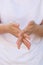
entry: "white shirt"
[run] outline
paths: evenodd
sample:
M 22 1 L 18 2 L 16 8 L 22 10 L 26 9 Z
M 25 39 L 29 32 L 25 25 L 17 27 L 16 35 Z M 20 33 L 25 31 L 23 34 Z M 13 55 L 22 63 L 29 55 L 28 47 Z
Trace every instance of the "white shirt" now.
M 11 65 L 9 64 L 14 65 L 41 65 L 41 64 L 43 60 L 42 56 L 43 58 L 43 49 L 42 51 L 43 47 L 43 38 L 37 38 L 36 36 L 32 35 L 31 36 L 31 41 L 30 39 L 31 45 L 31 47 L 29 51 L 24 45 L 22 45 L 20 50 L 18 50 L 16 46 L 15 46 L 17 38 L 10 34 L 2 34 L 4 35 L 0 35 L 0 44 L 1 42 L 0 46 L 1 50 L 0 51 L 0 58 L 1 56 L 0 60 L 0 64 L 2 65 L 2 63 L 5 65 Z M 20 25 L 20 29 L 22 29 L 32 20 L 33 20 L 38 24 L 40 24 L 42 19 L 43 19 L 43 0 L 0 0 L 0 13 L 1 19 L 3 24 L 6 24 L 12 22 L 19 23 Z

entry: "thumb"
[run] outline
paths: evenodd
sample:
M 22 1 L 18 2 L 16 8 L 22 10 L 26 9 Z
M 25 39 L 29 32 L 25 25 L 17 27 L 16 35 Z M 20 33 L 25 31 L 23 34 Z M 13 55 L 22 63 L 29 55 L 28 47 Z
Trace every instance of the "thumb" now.
M 20 24 L 15 23 L 11 23 L 12 26 L 17 27 L 19 28 Z

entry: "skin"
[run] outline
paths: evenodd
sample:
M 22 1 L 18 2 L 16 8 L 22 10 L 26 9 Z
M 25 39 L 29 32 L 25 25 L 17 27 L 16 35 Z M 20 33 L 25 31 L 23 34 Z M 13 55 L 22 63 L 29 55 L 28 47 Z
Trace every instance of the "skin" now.
M 22 32 L 21 31 L 19 28 L 19 24 L 14 23 L 11 23 L 7 24 L 0 24 L 0 34 L 9 33 L 17 37 L 18 39 L 20 35 L 18 35 Z M 28 38 L 29 40 L 29 36 L 26 34 L 24 34 L 22 41 L 27 48 L 29 49 L 30 47 L 30 42 L 26 39 Z M 18 46 L 18 42 L 17 45 L 18 49 L 20 49 L 19 44 Z
M 43 37 L 43 19 L 40 24 L 41 25 L 36 25 L 38 24 L 34 23 L 34 21 L 32 21 L 26 26 L 24 30 L 21 31 L 19 28 L 19 25 L 14 23 L 6 24 L 7 25 L 3 24 L 0 24 L 0 34 L 7 33 L 9 33 L 17 37 L 18 38 L 17 42 L 17 46 L 19 50 L 20 49 L 22 42 L 23 42 L 25 46 L 29 49 L 31 45 L 29 41 L 26 39 L 29 39 L 29 35 L 32 34 L 34 34 L 40 37 Z
M 43 19 L 40 24 L 41 25 L 43 25 Z
M 35 34 L 36 36 L 43 37 L 43 19 L 40 24 L 41 25 L 36 24 L 34 21 L 30 21 L 30 22 L 20 34 L 19 38 L 18 39 L 18 45 L 20 48 L 22 40 L 23 39 L 23 35 L 26 33 L 28 35 Z

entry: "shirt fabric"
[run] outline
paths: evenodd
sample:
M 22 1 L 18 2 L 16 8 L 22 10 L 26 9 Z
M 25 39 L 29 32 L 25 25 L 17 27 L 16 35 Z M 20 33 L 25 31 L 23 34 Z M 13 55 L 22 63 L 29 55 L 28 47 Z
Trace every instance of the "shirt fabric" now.
M 19 49 L 21 50 L 17 49 L 16 43 L 17 39 L 15 36 L 14 36 L 8 33 L 6 34 L 4 34 L 0 35 L 0 65 L 43 65 L 43 38 L 39 38 L 34 35 L 29 36 L 31 37 L 30 42 L 31 42 L 31 46 L 29 50 L 25 47 L 26 46 L 22 44 L 21 48 Z M 24 29 L 27 24 L 32 20 L 36 21 L 35 22 L 35 23 L 40 24 L 42 19 L 43 19 L 43 0 L 0 0 L 0 15 L 2 23 L 5 24 L 12 22 L 19 23 L 20 24 L 20 28 L 21 30 Z

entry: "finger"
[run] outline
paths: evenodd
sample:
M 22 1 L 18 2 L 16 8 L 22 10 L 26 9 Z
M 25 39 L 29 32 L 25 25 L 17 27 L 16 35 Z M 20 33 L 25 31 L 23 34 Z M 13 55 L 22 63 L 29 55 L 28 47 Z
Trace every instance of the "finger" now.
M 19 27 L 20 25 L 16 23 L 12 23 L 11 22 L 12 26 L 16 27 Z
M 36 23 L 32 20 L 33 21 L 29 21 L 31 22 L 27 25 L 32 25 Z
M 22 37 L 19 37 L 17 41 L 17 46 L 19 50 L 22 43 Z
M 29 50 L 31 45 L 30 42 L 28 40 L 23 39 L 24 44 Z
M 18 37 L 17 44 L 19 50 L 21 45 L 22 44 L 23 38 L 23 32 L 22 30 L 20 34 L 19 35 L 19 39 Z
M 28 38 L 30 41 L 30 39 L 29 35 L 25 34 L 24 33 L 24 38 Z
M 21 25 L 17 24 L 12 25 L 19 28 L 19 26 Z

